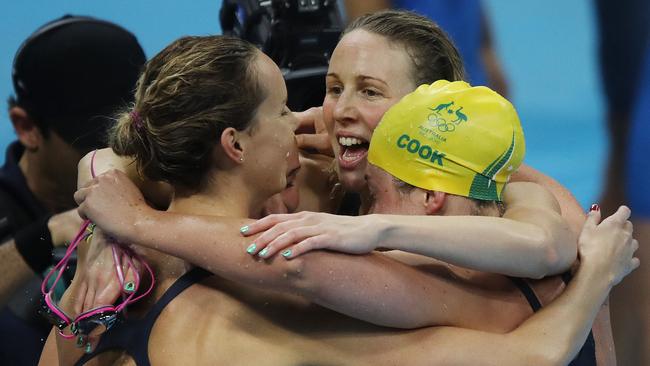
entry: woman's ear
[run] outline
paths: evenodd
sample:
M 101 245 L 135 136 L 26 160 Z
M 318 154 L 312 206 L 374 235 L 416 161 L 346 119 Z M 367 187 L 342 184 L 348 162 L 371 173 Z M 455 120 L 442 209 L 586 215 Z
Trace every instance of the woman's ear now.
M 446 192 L 434 191 L 427 191 L 427 194 L 425 204 L 426 215 L 431 215 L 440 214 L 446 202 L 447 196 Z
M 12 107 L 9 112 L 9 116 L 18 138 L 22 145 L 29 151 L 36 151 L 42 145 L 44 138 L 39 128 L 34 121 L 23 108 L 17 107 Z
M 241 141 L 242 134 L 238 131 L 232 127 L 228 127 L 222 132 L 221 137 L 220 143 L 223 150 L 226 156 L 231 160 L 236 163 L 240 163 L 244 161 L 244 152 Z

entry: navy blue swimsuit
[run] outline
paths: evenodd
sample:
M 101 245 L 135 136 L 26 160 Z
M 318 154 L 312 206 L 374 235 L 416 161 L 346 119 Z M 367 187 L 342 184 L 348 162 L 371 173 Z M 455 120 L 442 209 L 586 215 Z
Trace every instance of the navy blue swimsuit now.
M 150 360 L 148 354 L 148 342 L 153 327 L 159 315 L 168 304 L 183 291 L 194 284 L 199 282 L 213 274 L 197 267 L 187 272 L 177 280 L 174 283 L 147 313 L 142 319 L 130 319 L 127 321 L 120 321 L 109 331 L 102 336 L 98 345 L 92 353 L 84 355 L 75 365 L 83 365 L 97 355 L 110 350 L 118 350 L 125 351 L 135 362 L 137 366 L 150 366 Z
M 110 350 L 122 350 L 132 357 L 138 366 L 150 366 L 150 360 L 148 354 L 148 342 L 151 331 L 158 317 L 163 310 L 172 300 L 189 287 L 212 275 L 211 273 L 199 268 L 194 268 L 183 275 L 171 286 L 142 319 L 129 319 L 128 322 L 120 321 L 108 332 L 103 335 L 97 347 L 92 353 L 84 355 L 75 365 L 83 365 L 97 355 Z M 595 350 L 595 343 L 591 332 L 577 356 L 569 365 L 574 366 L 589 366 L 596 365 Z M 542 306 L 530 286 L 522 278 L 509 278 L 525 296 L 534 312 L 538 311 Z M 567 283 L 570 278 L 563 276 L 563 280 Z

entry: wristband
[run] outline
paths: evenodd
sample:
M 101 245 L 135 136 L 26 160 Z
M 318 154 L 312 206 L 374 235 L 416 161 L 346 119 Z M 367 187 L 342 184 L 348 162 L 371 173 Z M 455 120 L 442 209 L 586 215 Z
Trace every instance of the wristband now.
M 51 235 L 48 226 L 48 222 L 51 216 L 48 215 L 18 230 L 14 236 L 14 240 L 16 249 L 33 271 L 39 274 L 46 270 L 51 265 L 52 259 L 52 252 L 54 247 L 52 241 Z

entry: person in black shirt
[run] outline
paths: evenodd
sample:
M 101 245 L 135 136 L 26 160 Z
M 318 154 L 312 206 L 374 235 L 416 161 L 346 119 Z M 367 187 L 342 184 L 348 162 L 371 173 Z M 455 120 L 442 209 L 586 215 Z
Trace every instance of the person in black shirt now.
M 81 157 L 89 151 L 103 146 L 107 128 L 111 125 L 113 110 L 132 101 L 132 91 L 145 59 L 144 52 L 133 34 L 112 23 L 86 16 L 64 16 L 42 26 L 25 40 L 15 55 L 12 72 L 15 95 L 9 98 L 8 105 L 9 117 L 18 138 L 7 149 L 5 163 L 0 169 L 0 259 L 4 274 L 0 283 L 0 304 L 4 306 L 0 313 L 0 356 L 8 365 L 36 364 L 49 326 L 35 313 L 41 299 L 37 288 L 41 281 L 34 275 L 42 273 L 51 263 L 53 248 L 67 241 L 69 235 L 73 235 L 81 221 L 73 210 L 75 206 L 72 196 L 76 187 L 76 166 Z

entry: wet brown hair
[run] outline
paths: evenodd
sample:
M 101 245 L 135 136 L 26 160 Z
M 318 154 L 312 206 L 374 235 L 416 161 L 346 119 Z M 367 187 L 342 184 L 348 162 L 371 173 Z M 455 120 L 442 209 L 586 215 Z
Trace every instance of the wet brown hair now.
M 462 60 L 457 49 L 444 31 L 428 18 L 409 11 L 401 10 L 385 10 L 364 15 L 356 19 L 347 27 L 342 36 L 355 30 L 360 29 L 386 37 L 389 41 L 403 46 L 413 62 L 412 79 L 417 86 L 424 84 L 430 84 L 438 80 L 444 79 L 450 81 L 464 80 L 465 75 Z
M 163 181 L 195 190 L 201 187 L 212 161 L 212 152 L 225 128 L 232 127 L 241 131 L 251 126 L 258 107 L 267 95 L 258 82 L 257 71 L 253 64 L 260 52 L 251 44 L 238 38 L 223 36 L 206 36 L 202 37 L 184 37 L 175 41 L 146 63 L 144 70 L 137 83 L 134 106 L 119 115 L 118 122 L 110 135 L 110 146 L 119 155 L 134 157 L 139 172 L 149 179 Z

